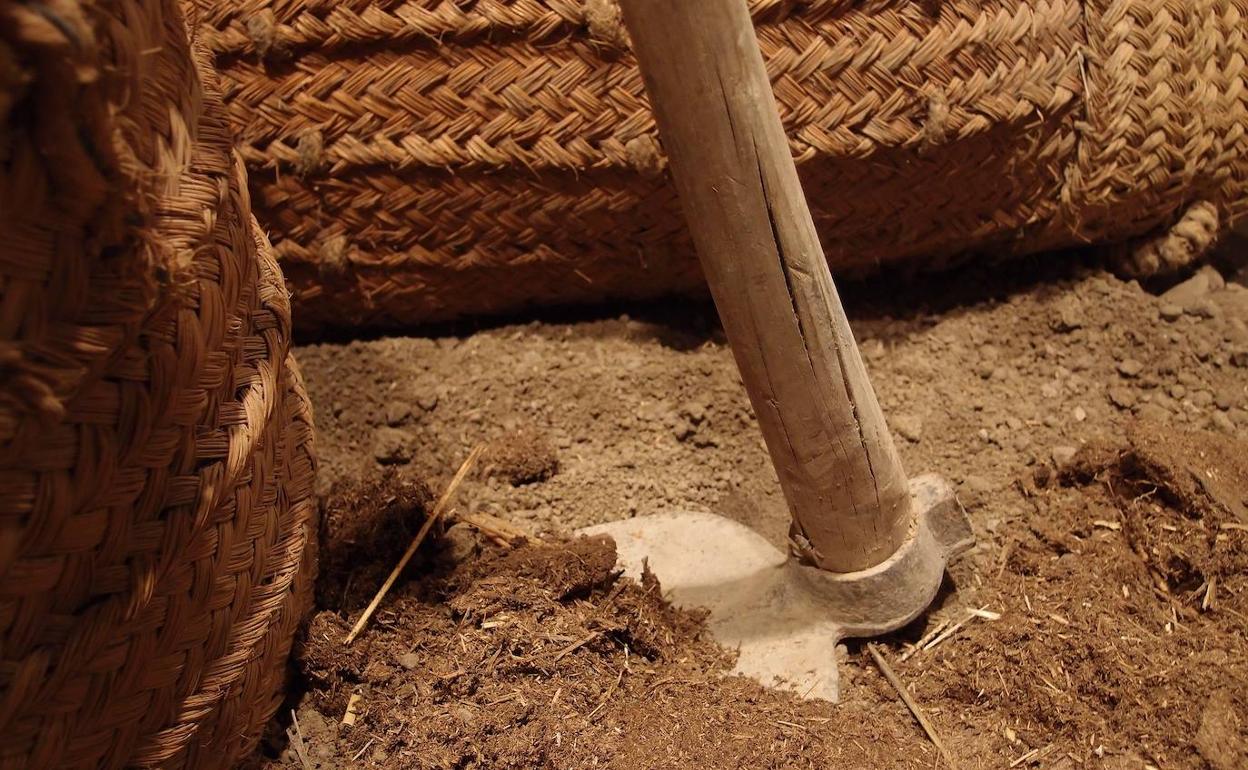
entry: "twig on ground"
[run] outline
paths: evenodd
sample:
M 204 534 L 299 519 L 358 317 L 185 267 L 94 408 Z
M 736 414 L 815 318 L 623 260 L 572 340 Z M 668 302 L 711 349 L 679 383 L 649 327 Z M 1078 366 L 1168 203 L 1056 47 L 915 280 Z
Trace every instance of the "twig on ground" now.
M 602 701 L 585 719 L 591 720 L 600 710 L 604 708 L 620 685 L 625 672 L 625 670 L 621 669 L 617 678 L 604 697 Z
M 943 743 L 932 724 L 896 674 L 873 643 L 868 643 L 867 648 L 877 666 L 915 718 L 948 766 L 952 769 L 956 770 L 957 765 Z
M 509 546 L 517 539 L 527 542 L 532 539 L 529 534 L 515 525 L 503 519 L 481 512 L 472 513 L 456 512 L 455 516 L 458 520 L 468 524 L 494 540 L 498 541 L 500 545 Z
M 946 630 L 935 638 L 920 647 L 924 651 L 929 650 L 950 638 L 965 626 L 969 621 L 979 618 L 990 620 L 999 620 L 1001 616 L 997 613 L 987 611 L 985 606 L 977 609 L 969 609 L 966 617 Z
M 295 710 L 291 709 L 292 723 L 292 728 L 287 730 L 287 734 L 304 770 L 313 770 L 312 765 L 306 754 L 306 750 L 303 738 Z
M 556 662 L 560 660 L 564 657 L 578 649 L 582 646 L 598 638 L 602 633 L 595 631 L 581 638 L 559 650 L 553 657 L 552 662 Z
M 1014 768 L 1032 759 L 1040 759 L 1049 753 L 1055 744 L 1050 743 L 1044 747 L 1034 749 L 1022 755 L 1010 764 L 1008 768 Z
M 377 608 L 428 534 L 435 522 L 442 516 L 459 487 L 482 453 L 485 445 L 478 445 L 469 454 L 462 464 L 405 552 L 345 639 L 343 644 L 350 645 L 363 629 Z
M 900 656 L 899 661 L 904 662 L 925 647 L 926 644 L 935 638 L 953 622 L 949 619 L 945 619 L 929 632 L 920 639 L 904 653 Z
M 375 739 L 370 737 L 367 743 L 353 756 L 351 761 L 354 762 L 358 761 L 365 751 L 374 743 Z

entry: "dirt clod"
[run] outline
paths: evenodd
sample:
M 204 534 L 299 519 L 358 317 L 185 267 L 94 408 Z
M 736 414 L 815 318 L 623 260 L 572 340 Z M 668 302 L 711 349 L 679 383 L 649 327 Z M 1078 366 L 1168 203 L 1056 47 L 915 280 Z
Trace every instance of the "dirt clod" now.
M 423 483 L 400 477 L 391 470 L 359 481 L 340 482 L 329 496 L 325 506 L 322 527 L 317 588 L 317 606 L 324 608 L 358 607 L 367 602 L 417 533 L 432 502 L 431 493 Z
M 559 470 L 559 460 L 555 449 L 545 435 L 533 428 L 525 428 L 509 432 L 490 442 L 482 458 L 482 463 L 488 474 L 506 479 L 513 487 L 547 480 Z
M 376 430 L 373 441 L 373 455 L 378 463 L 384 465 L 405 464 L 411 461 L 414 454 L 411 440 L 407 432 L 396 427 L 384 426 Z

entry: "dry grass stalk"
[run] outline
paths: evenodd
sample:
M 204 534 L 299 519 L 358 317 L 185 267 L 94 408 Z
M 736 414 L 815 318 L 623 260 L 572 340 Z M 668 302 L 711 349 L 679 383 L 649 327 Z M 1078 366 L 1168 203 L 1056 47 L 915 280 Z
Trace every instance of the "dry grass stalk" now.
M 903 654 L 899 659 L 900 662 L 904 662 L 918 652 L 925 648 L 926 645 L 942 633 L 953 622 L 949 619 L 945 619 L 930 631 L 922 637 Z
M 933 725 L 879 651 L 875 644 L 868 643 L 867 648 L 877 666 L 912 714 L 947 765 L 955 770 L 958 766 L 940 738 Z
M 344 644 L 349 645 L 355 640 L 421 544 L 426 538 L 434 523 L 442 516 L 456 492 L 481 455 L 485 445 L 477 445 L 463 462 L 442 495 L 405 552 L 344 640 Z
M 617 678 L 600 703 L 595 709 L 588 714 L 586 720 L 592 720 L 595 715 L 605 707 L 618 688 L 626 670 L 622 668 Z
M 501 545 L 508 546 L 518 539 L 524 542 L 529 542 L 533 538 L 522 529 L 508 521 L 482 512 L 470 513 L 456 512 L 455 517 L 459 520 L 475 528 Z
M 295 711 L 291 709 L 292 727 L 287 730 L 288 736 L 302 767 L 306 770 L 313 770 L 312 765 L 308 758 L 304 741 Z
M 923 651 L 929 650 L 950 638 L 959 631 L 968 623 L 977 618 L 993 621 L 1000 619 L 1000 614 L 988 611 L 985 606 L 977 609 L 973 608 L 969 610 L 967 616 L 925 644 L 920 644 L 919 649 Z

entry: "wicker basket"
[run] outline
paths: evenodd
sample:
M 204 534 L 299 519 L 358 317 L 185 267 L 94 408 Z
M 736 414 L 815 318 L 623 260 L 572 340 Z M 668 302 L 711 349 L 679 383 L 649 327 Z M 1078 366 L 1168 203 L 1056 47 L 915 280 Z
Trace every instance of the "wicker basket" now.
M 311 412 L 289 350 L 290 314 L 282 275 L 251 214 L 245 171 L 235 151 L 206 53 L 195 54 L 180 8 L 171 0 L 61 0 L 47 4 L 0 0 L 0 318 L 0 767 L 225 767 L 250 748 L 278 704 L 293 633 L 310 596 L 315 546 Z
M 293 287 L 302 325 L 394 324 L 510 310 L 525 304 L 652 296 L 701 284 L 639 78 L 612 0 L 220 0 L 201 0 L 258 204 Z M 930 267 L 971 249 L 1017 252 L 1140 236 L 1188 219 L 1196 238 L 1215 233 L 1248 206 L 1247 0 L 870 0 L 752 0 L 753 12 L 774 87 L 830 261 L 840 273 L 905 258 Z

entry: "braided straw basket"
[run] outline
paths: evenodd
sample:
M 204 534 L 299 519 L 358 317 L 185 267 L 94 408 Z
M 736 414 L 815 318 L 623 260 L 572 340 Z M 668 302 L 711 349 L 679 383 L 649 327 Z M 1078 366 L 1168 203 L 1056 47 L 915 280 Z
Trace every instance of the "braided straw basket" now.
M 384 325 L 511 310 L 526 304 L 651 296 L 701 285 L 637 70 L 612 0 L 201 0 L 223 77 L 227 104 L 251 173 L 259 217 L 271 231 L 306 324 Z M 1137 272 L 1150 272 L 1200 247 L 1245 209 L 1248 184 L 1248 0 L 751 0 L 752 10 L 778 102 L 830 261 L 843 274 L 902 259 L 930 267 L 971 249 L 1013 253 L 1175 231 L 1135 252 Z
M 226 116 L 204 53 L 198 53 L 174 0 L 56 0 L 39 4 L 0 0 L 0 324 L 0 768 L 111 767 L 225 768 L 251 747 L 278 704 L 291 640 L 311 592 L 315 537 L 311 413 L 289 347 L 290 311 L 281 273 L 252 217 L 243 164 L 232 148 Z

